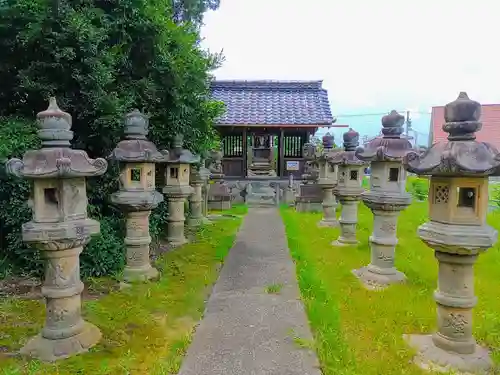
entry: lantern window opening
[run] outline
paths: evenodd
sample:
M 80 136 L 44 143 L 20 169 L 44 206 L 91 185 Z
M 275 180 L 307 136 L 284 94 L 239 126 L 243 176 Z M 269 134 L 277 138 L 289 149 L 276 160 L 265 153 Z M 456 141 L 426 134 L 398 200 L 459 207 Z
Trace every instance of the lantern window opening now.
M 330 164 L 329 165 L 328 167 L 329 171 L 330 172 L 334 173 L 335 171 L 335 166 Z
M 58 205 L 58 202 L 57 189 L 53 187 L 49 188 L 45 188 L 44 191 L 44 199 L 46 204 L 49 205 Z
M 475 209 L 476 199 L 476 189 L 471 187 L 458 187 L 457 190 L 458 199 L 457 206 L 460 207 Z
M 448 203 L 449 197 L 449 186 L 447 185 L 435 185 L 434 192 L 434 198 L 433 203 L 436 204 L 444 204 Z
M 139 168 L 134 168 L 130 169 L 130 180 L 133 182 L 140 182 L 141 180 L 141 169 Z
M 351 170 L 350 173 L 350 180 L 356 181 L 357 179 L 358 181 L 358 171 L 356 170 Z
M 389 182 L 398 182 L 399 178 L 399 174 L 400 170 L 399 168 L 390 168 L 389 171 Z
M 171 167 L 170 170 L 170 178 L 177 179 L 179 178 L 179 168 L 177 167 Z

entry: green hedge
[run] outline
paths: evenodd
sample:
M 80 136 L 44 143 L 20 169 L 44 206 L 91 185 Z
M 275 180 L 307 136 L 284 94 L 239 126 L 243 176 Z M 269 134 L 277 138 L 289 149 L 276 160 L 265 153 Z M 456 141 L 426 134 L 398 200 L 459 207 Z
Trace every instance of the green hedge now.
M 38 112 L 47 109 L 49 96 L 57 96 L 59 107 L 73 115 L 74 148 L 86 150 L 91 157 L 107 157 L 123 135 L 123 116 L 136 107 L 150 116 L 150 139 L 160 148 L 167 148 L 175 134 L 182 133 L 185 138 L 185 146 L 196 153 L 210 148 L 215 137 L 213 121 L 222 112 L 222 103 L 211 101 L 209 95 L 210 70 L 218 66 L 220 57 L 201 50 L 199 31 L 187 24 L 177 24 L 172 21 L 171 3 L 163 0 L 122 0 L 115 2 L 95 0 L 57 2 L 42 0 L 5 0 L 0 3 L 0 130 L 0 155 L 3 159 L 22 156 L 27 150 L 39 147 L 34 121 Z M 82 273 L 86 276 L 97 276 L 119 272 L 124 264 L 123 239 L 124 234 L 123 215 L 109 203 L 110 195 L 118 189 L 118 167 L 111 163 L 105 176 L 88 179 L 89 215 L 101 222 L 101 234 L 87 246 L 82 256 Z M 40 273 L 42 269 L 38 252 L 22 243 L 20 233 L 21 225 L 30 219 L 31 214 L 27 202 L 29 195 L 29 183 L 6 175 L 4 166 L 0 166 L 0 203 L 0 272 Z M 166 205 L 162 204 L 152 215 L 151 228 L 155 238 L 160 237 L 165 226 Z

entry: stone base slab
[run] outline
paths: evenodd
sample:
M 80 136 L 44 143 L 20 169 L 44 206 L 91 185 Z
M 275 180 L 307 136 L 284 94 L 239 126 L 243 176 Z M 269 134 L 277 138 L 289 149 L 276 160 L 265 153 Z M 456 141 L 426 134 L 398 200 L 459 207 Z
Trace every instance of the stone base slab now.
M 359 241 L 347 241 L 339 239 L 337 239 L 330 244 L 333 246 L 345 247 L 348 246 L 357 246 L 359 243 Z
M 296 211 L 299 212 L 323 212 L 322 202 L 296 202 L 295 207 L 296 205 Z
M 181 239 L 175 238 L 167 238 L 167 242 L 170 249 L 182 246 L 183 245 L 188 243 L 189 241 L 185 238 Z
M 136 269 L 128 267 L 125 267 L 123 275 L 125 282 L 137 282 L 151 280 L 158 278 L 159 274 L 158 270 L 151 266 L 143 269 Z
M 187 218 L 186 223 L 188 227 L 198 227 L 202 225 L 203 225 L 203 218 Z
M 83 331 L 76 335 L 71 337 L 57 340 L 47 339 L 43 337 L 39 334 L 28 341 L 24 347 L 20 349 L 20 354 L 32 357 L 47 362 L 52 362 L 61 359 L 68 358 L 75 355 L 86 352 L 100 341 L 102 335 L 99 329 L 91 323 L 85 322 Z
M 338 220 L 327 220 L 323 219 L 317 223 L 318 227 L 332 227 L 334 228 L 339 227 L 339 223 Z
M 493 364 L 489 356 L 489 352 L 486 348 L 476 345 L 476 351 L 472 354 L 460 354 L 444 350 L 436 346 L 433 342 L 432 335 L 403 335 L 403 337 L 408 344 L 417 351 L 417 355 L 413 361 L 420 367 L 425 370 L 441 372 L 459 371 L 462 374 L 489 374 Z
M 352 272 L 362 283 L 367 289 L 372 290 L 380 290 L 384 289 L 393 284 L 406 282 L 406 277 L 403 272 L 397 271 L 395 273 L 387 274 L 379 274 L 371 271 L 368 266 L 366 266 L 359 269 L 352 270 Z

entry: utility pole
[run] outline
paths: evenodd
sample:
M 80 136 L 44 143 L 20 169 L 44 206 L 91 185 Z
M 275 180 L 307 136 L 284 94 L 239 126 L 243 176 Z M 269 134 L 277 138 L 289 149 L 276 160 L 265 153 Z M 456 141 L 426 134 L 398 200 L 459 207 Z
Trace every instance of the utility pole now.
M 406 113 L 405 130 L 407 139 L 410 140 L 409 131 L 413 130 L 412 129 L 411 123 L 410 112 L 411 111 L 407 110 Z M 415 145 L 414 144 L 415 148 L 417 147 L 416 143 Z

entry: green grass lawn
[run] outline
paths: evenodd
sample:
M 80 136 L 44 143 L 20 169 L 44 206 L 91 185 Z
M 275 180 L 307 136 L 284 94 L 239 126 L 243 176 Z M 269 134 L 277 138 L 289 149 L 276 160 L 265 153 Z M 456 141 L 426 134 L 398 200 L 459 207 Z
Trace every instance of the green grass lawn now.
M 32 301 L 10 298 L 0 301 L 0 375 L 24 374 L 93 375 L 149 374 L 154 375 L 168 375 L 177 373 L 183 357 L 191 339 L 191 335 L 204 310 L 204 303 L 211 286 L 216 280 L 221 263 L 231 247 L 242 219 L 237 218 L 224 220 L 202 228 L 197 234 L 197 241 L 162 256 L 155 264 L 163 273 L 159 281 L 134 285 L 128 289 L 112 292 L 98 300 L 84 302 L 84 318 L 99 327 L 104 335 L 102 341 L 88 353 L 51 364 L 43 364 L 37 361 L 5 356 L 1 352 L 15 352 L 32 336 L 39 332 L 43 323 L 45 309 L 42 301 Z M 93 283 L 103 283 L 107 280 L 94 280 Z
M 402 338 L 404 333 L 432 333 L 436 328 L 436 319 L 433 292 L 437 285 L 437 263 L 432 250 L 422 243 L 416 233 L 416 228 L 427 220 L 427 202 L 415 202 L 401 214 L 398 225 L 399 243 L 396 250 L 396 267 L 409 278 L 406 284 L 392 286 L 386 290 L 377 292 L 364 289 L 356 278 L 351 274 L 351 270 L 368 264 L 370 260 L 368 239 L 372 229 L 373 216 L 369 210 L 360 202 L 358 237 L 361 243 L 358 247 L 335 247 L 330 244 L 339 234 L 339 229 L 318 228 L 316 224 L 322 218 L 320 213 L 297 213 L 291 208 L 282 208 L 290 250 L 296 263 L 299 284 L 315 339 L 315 347 L 321 362 L 324 375 L 377 375 L 426 374 L 411 362 L 414 353 Z M 474 334 L 477 340 L 491 349 L 495 363 L 500 363 L 500 244 L 480 256 L 475 268 L 475 287 L 479 302 L 475 309 Z M 490 224 L 500 230 L 500 213 L 492 213 L 489 217 Z

